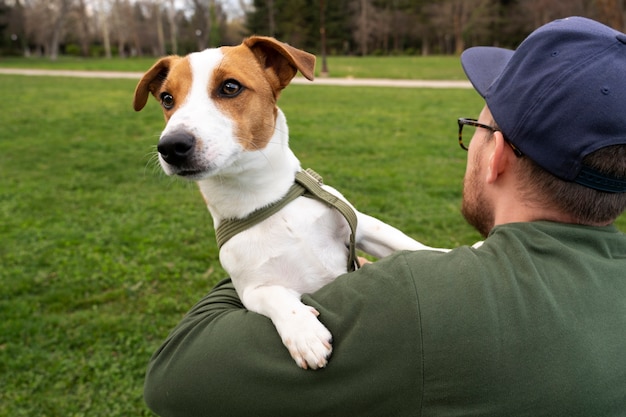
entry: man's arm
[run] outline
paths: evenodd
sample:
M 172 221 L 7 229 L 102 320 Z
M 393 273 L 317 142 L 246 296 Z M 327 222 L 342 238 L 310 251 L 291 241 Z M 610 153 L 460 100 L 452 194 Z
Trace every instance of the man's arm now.
M 327 368 L 315 371 L 299 369 L 293 362 L 270 320 L 244 309 L 230 280 L 221 282 L 188 313 L 152 358 L 146 377 L 145 398 L 148 405 L 160 416 L 235 416 L 328 415 L 390 415 L 420 408 L 422 381 L 420 327 L 415 290 L 403 256 L 395 256 L 344 276 L 312 295 L 303 297 L 303 301 L 320 310 L 320 320 L 332 331 L 334 351 Z

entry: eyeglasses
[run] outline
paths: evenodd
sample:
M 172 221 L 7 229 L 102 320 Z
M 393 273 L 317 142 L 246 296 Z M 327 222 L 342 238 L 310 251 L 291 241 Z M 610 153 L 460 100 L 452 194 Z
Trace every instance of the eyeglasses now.
M 468 126 L 474 128 L 482 128 L 488 130 L 492 133 L 501 130 L 492 126 L 480 123 L 475 119 L 463 118 L 459 118 L 458 121 L 459 130 L 458 133 L 458 142 L 461 148 L 467 151 L 468 147 L 463 143 L 463 139 L 462 134 L 464 126 Z M 512 143 L 505 139 L 507 143 L 513 150 L 516 156 L 519 157 L 523 156 L 523 153 L 516 147 Z M 471 129 L 471 132 L 467 132 L 470 140 L 473 137 L 475 129 Z

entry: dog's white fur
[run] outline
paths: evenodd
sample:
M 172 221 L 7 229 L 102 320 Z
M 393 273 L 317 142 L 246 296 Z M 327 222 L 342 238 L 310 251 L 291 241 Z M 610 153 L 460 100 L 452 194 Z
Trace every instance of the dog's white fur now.
M 167 57 L 157 62 L 143 77 L 136 88 L 134 106 L 137 112 L 144 107 L 149 92 L 165 104 L 164 111 L 167 124 L 160 138 L 160 162 L 166 174 L 183 176 L 197 181 L 216 226 L 224 219 L 242 218 L 254 211 L 280 199 L 294 182 L 295 173 L 301 169 L 299 161 L 289 147 L 287 123 L 282 112 L 275 104 L 280 92 L 290 81 L 298 69 L 309 79 L 313 78 L 314 56 L 267 37 L 251 37 L 238 46 L 204 50 L 184 57 Z M 300 301 L 301 294 L 313 292 L 346 271 L 350 228 L 339 212 L 312 198 L 299 197 L 270 218 L 233 237 L 220 250 L 220 262 L 229 274 L 246 309 L 269 316 L 296 363 L 304 369 L 325 367 L 332 350 L 330 332 L 317 320 L 318 312 Z M 430 249 L 383 222 L 355 210 L 358 220 L 356 239 L 358 249 L 377 257 L 384 257 L 400 249 L 413 250 Z M 169 156 L 178 137 L 185 137 L 192 149 L 178 148 L 183 157 L 173 161 Z M 324 185 L 328 191 L 340 196 L 336 190 Z

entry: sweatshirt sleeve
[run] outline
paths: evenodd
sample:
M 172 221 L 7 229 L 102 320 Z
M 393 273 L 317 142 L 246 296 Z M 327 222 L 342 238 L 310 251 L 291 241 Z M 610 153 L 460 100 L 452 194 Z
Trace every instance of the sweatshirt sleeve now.
M 346 415 L 375 416 L 413 413 L 421 407 L 422 367 L 419 310 L 414 284 L 404 257 L 400 254 L 366 266 L 355 272 L 340 277 L 314 294 L 303 296 L 303 302 L 318 309 L 321 320 L 333 334 L 333 354 L 326 368 L 318 370 L 303 370 L 294 364 L 269 318 L 245 310 L 230 280 L 222 281 L 207 295 L 196 304 L 171 333 L 150 361 L 145 381 L 144 396 L 148 406 L 160 416 L 266 416 L 295 415 L 302 417 L 312 415 Z

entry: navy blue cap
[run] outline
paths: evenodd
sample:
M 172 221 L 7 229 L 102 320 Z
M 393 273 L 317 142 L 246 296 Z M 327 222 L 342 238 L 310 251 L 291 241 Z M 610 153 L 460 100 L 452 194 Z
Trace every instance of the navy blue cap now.
M 626 35 L 590 19 L 579 17 L 571 17 L 546 24 L 535 31 L 514 51 L 495 47 L 476 47 L 467 49 L 461 56 L 463 68 L 474 87 L 485 100 L 495 120 L 506 138 L 524 154 L 552 174 L 562 179 L 607 192 L 626 192 L 626 179 L 609 177 L 581 164 L 585 156 L 605 146 L 626 144 Z

